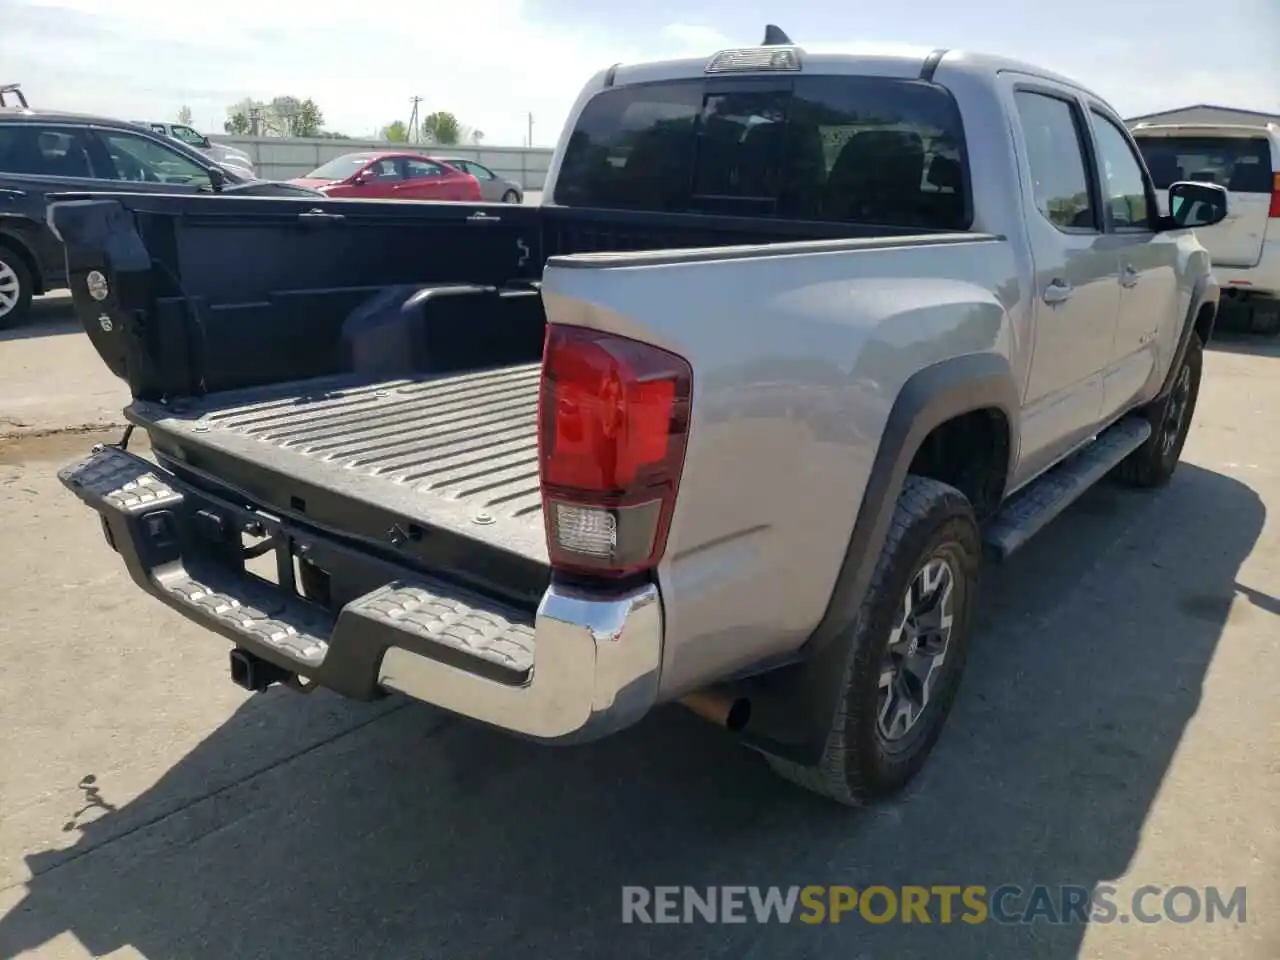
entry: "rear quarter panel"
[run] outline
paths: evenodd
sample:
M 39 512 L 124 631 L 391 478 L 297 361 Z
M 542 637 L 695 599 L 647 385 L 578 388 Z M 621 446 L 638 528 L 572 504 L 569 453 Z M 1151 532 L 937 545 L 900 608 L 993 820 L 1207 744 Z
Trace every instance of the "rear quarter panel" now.
M 706 251 L 686 263 L 668 253 L 553 258 L 544 276 L 544 297 L 550 322 L 594 327 L 653 343 L 686 357 L 694 368 L 693 417 L 686 461 L 667 552 L 658 574 L 667 618 L 661 693 L 668 698 L 762 662 L 786 656 L 802 645 L 823 615 L 844 555 L 890 407 L 907 378 L 933 363 L 971 353 L 992 353 L 1006 359 L 1017 349 L 1010 314 L 1021 298 L 1015 259 L 1007 241 L 960 238 L 961 242 L 838 241 L 758 247 L 751 251 Z

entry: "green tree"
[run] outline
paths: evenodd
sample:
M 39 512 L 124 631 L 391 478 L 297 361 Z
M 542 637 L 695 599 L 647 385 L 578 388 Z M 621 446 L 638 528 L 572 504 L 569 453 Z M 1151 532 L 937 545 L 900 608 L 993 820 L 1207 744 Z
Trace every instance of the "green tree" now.
M 279 136 L 294 136 L 294 128 L 295 118 L 300 114 L 302 101 L 298 98 L 290 95 L 275 96 L 268 105 L 271 124 Z
M 299 108 L 292 124 L 292 136 L 313 138 L 319 136 L 324 124 L 323 112 L 312 98 L 306 98 L 300 103 Z
M 177 122 L 181 124 L 189 126 L 193 125 L 193 113 L 189 106 L 184 104 L 180 109 L 177 115 Z
M 438 111 L 427 115 L 421 120 L 421 130 L 424 137 L 430 142 L 441 145 L 454 145 L 460 142 L 461 136 L 461 126 L 456 116 L 450 112 Z
M 323 126 L 323 114 L 315 101 L 309 98 L 303 99 L 290 95 L 274 97 L 269 106 L 269 110 L 273 124 L 279 131 L 279 135 L 305 138 L 318 136 Z
M 395 143 L 405 143 L 409 142 L 409 133 L 407 125 L 403 121 L 397 120 L 385 126 L 381 130 L 379 135 L 381 139 Z
M 316 102 L 310 98 L 302 99 L 289 95 L 275 96 L 268 104 L 249 97 L 227 108 L 228 119 L 223 123 L 227 133 L 243 135 L 295 137 L 318 137 L 322 135 L 324 121 L 323 114 Z
M 267 106 L 262 102 L 251 98 L 247 98 L 227 107 L 227 119 L 224 123 L 224 129 L 227 133 L 237 135 L 263 135 L 265 131 L 263 121 Z

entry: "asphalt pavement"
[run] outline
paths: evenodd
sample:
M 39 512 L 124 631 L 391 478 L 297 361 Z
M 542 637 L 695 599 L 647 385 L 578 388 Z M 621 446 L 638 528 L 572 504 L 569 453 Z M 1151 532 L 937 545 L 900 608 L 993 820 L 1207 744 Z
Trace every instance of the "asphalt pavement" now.
M 787 786 L 722 732 L 676 707 L 662 710 L 632 730 L 590 746 L 554 749 L 524 743 L 399 698 L 363 706 L 323 693 L 246 695 L 227 679 L 227 644 L 139 593 L 102 537 L 96 519 L 56 483 L 55 468 L 113 432 L 125 395 L 55 303 L 32 323 L 0 339 L 0 957 L 291 958 L 756 958 L 760 960 L 946 957 L 955 960 L 1176 957 L 1257 960 L 1280 958 L 1280 657 L 1280 522 L 1266 508 L 1280 503 L 1280 455 L 1272 431 L 1280 399 L 1280 345 L 1235 339 L 1210 352 L 1195 426 L 1173 484 L 1156 494 L 1099 486 L 986 581 L 978 634 L 957 708 L 930 764 L 904 799 L 850 812 Z M 623 885 L 729 885 L 1116 885 L 1120 899 L 1143 885 L 1247 888 L 1247 921 L 1062 924 L 868 923 L 853 913 L 838 924 L 623 925 Z

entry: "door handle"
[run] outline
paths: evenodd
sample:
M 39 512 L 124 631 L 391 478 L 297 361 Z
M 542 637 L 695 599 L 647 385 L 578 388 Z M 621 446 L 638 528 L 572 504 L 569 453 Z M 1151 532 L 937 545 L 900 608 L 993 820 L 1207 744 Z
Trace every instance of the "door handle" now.
M 1130 288 L 1136 286 L 1140 278 L 1140 273 L 1131 265 L 1125 265 L 1121 272 L 1121 277 L 1120 281 L 1123 287 Z
M 303 223 L 322 223 L 341 222 L 345 220 L 345 216 L 341 214 L 325 212 L 317 208 L 312 208 L 314 209 L 298 214 L 298 220 Z
M 1072 296 L 1073 290 L 1072 285 L 1060 279 L 1054 279 L 1047 285 L 1042 294 L 1042 298 L 1046 304 L 1054 305 L 1065 302 Z
M 482 211 L 478 211 L 469 215 L 466 219 L 467 223 L 480 224 L 497 224 L 501 223 L 501 217 L 488 214 Z

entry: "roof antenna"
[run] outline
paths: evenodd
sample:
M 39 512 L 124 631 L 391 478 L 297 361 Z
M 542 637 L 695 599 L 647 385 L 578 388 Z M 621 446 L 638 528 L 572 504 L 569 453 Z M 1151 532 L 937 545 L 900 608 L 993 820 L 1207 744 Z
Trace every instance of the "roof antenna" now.
M 764 40 L 762 45 L 766 46 L 781 45 L 793 45 L 793 41 L 789 37 L 781 28 L 773 24 L 768 24 L 766 27 Z

